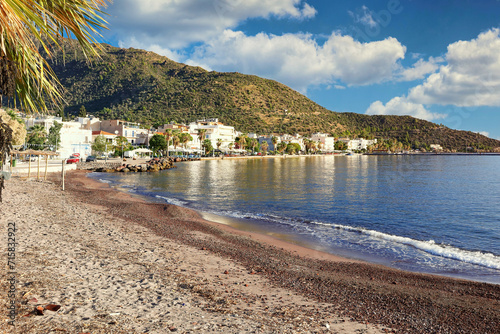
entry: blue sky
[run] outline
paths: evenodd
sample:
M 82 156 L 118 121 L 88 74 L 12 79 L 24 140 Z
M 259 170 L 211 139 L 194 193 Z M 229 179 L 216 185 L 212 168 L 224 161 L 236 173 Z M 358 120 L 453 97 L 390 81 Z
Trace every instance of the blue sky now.
M 452 128 L 480 132 L 492 138 L 500 139 L 500 0 L 471 1 L 387 0 L 379 1 L 285 0 L 119 0 L 108 7 L 110 30 L 103 33 L 104 41 L 116 46 L 140 48 L 156 52 L 177 61 L 215 71 L 234 71 L 277 80 L 304 94 L 317 103 L 333 111 L 373 114 L 409 115 L 443 124 Z

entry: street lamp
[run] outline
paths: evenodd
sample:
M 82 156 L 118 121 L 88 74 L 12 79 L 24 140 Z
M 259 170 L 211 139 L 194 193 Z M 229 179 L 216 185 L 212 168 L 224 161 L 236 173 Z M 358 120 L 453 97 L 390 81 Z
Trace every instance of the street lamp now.
M 122 148 L 122 161 L 123 159 L 123 142 L 121 146 Z M 117 130 L 115 130 L 115 134 L 118 135 L 119 131 Z

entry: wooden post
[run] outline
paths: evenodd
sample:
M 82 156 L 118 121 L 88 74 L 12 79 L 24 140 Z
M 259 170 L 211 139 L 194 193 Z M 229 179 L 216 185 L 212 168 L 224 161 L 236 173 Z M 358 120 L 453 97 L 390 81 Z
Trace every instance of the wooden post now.
M 65 159 L 62 159 L 62 189 L 64 192 L 65 188 L 64 182 L 65 176 Z
M 40 174 L 40 155 L 37 155 L 37 181 L 39 180 Z
M 31 172 L 31 154 L 28 154 L 29 166 L 28 175 L 28 179 L 30 178 Z
M 48 164 L 48 155 L 46 155 L 45 158 L 45 171 L 44 180 L 47 180 L 47 176 Z

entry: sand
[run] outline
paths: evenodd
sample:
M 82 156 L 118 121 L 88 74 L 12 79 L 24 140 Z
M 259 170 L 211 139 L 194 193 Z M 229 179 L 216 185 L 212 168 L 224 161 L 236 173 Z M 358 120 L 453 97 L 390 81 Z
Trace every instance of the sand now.
M 0 247 L 7 249 L 9 223 L 16 225 L 15 270 L 17 316 L 13 327 L 6 306 L 0 310 L 0 332 L 11 333 L 338 333 L 500 333 L 500 286 L 411 273 L 344 259 L 277 241 L 267 237 L 233 230 L 229 227 L 205 221 L 194 211 L 169 205 L 148 203 L 85 177 L 85 173 L 77 171 L 67 174 L 66 190 L 62 192 L 58 176 L 44 182 L 14 178 L 7 181 L 0 207 L 2 227 Z M 1 271 L 1 305 L 9 305 L 9 272 Z M 49 304 L 60 305 L 57 311 L 44 310 L 42 315 L 35 315 L 35 307 Z M 0 260 L 6 267 L 9 255 L 3 250 Z

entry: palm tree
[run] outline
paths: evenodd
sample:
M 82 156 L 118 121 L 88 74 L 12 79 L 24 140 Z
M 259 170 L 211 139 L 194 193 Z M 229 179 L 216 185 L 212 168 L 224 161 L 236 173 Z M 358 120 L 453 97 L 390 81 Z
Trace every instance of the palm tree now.
M 242 136 L 241 134 L 238 140 L 239 146 L 240 144 L 240 149 L 243 149 L 244 150 L 246 145 L 248 136 L 246 134 L 242 134 Z
M 284 149 L 285 150 L 287 146 L 287 144 L 283 142 L 280 142 L 277 146 L 277 148 L 278 152 L 283 153 Z
M 167 157 L 169 157 L 169 151 L 170 139 L 172 138 L 173 134 L 172 129 L 166 129 L 165 131 L 165 135 L 164 135 L 167 142 Z
M 203 141 L 203 140 L 205 137 L 205 135 L 207 131 L 206 129 L 197 129 L 199 141 L 200 141 L 200 150 L 202 149 Z
M 254 138 L 251 138 L 250 144 L 252 148 L 252 152 L 254 152 L 255 151 L 255 147 L 259 146 L 258 145 L 258 140 Z
M 263 150 L 264 152 L 265 153 L 266 153 L 268 149 L 268 145 L 269 146 L 267 141 L 263 141 L 261 145 L 262 152 Z
M 47 111 L 46 100 L 52 102 L 56 109 L 62 100 L 62 87 L 57 78 L 45 59 L 50 58 L 55 48 L 63 49 L 57 42 L 67 36 L 74 36 L 82 48 L 85 56 L 99 56 L 96 48 L 100 48 L 94 36 L 99 35 L 98 30 L 105 28 L 106 21 L 100 16 L 105 13 L 99 8 L 106 6 L 107 0 L 70 1 L 64 0 L 41 1 L 31 0 L 5 0 L 0 2 L 1 16 L 0 21 L 0 98 L 4 95 L 21 103 L 21 107 L 29 111 L 36 110 L 40 112 Z M 2 167 L 12 147 L 13 132 L 8 124 L 0 121 L 0 167 Z M 0 203 L 1 201 L 1 191 L 4 187 L 4 179 L 3 174 L 0 178 Z M 39 53 L 40 48 L 45 52 L 46 58 Z
M 174 149 L 176 149 L 180 142 L 180 139 L 178 135 L 177 134 L 173 134 L 172 140 L 173 142 Z
M 305 138 L 303 141 L 305 149 L 306 149 L 306 153 L 309 153 L 311 149 L 312 145 L 312 143 L 313 141 L 309 139 Z
M 27 136 L 27 143 L 39 146 L 44 144 L 47 136 L 47 134 L 44 126 L 39 124 L 36 124 L 32 127 L 31 127 Z
M 0 88 L 3 95 L 19 99 L 21 106 L 28 110 L 47 111 L 46 99 L 57 106 L 62 101 L 61 94 L 61 85 L 45 59 L 51 57 L 56 49 L 62 50 L 61 40 L 67 36 L 74 36 L 82 48 L 84 56 L 98 56 L 99 45 L 94 36 L 99 34 L 99 30 L 105 28 L 106 21 L 101 17 L 104 13 L 100 8 L 107 5 L 107 0 L 70 1 L 64 0 L 41 1 L 33 0 L 9 0 L 1 2 L 1 9 L 0 30 L 2 37 L 0 41 L 0 63 L 1 73 Z M 42 49 L 45 56 L 38 51 Z
M 275 136 L 272 136 L 271 141 L 273 145 L 274 151 L 278 150 L 277 149 L 276 144 L 277 146 L 278 140 L 279 139 Z
M 182 144 L 185 149 L 187 148 L 187 143 L 193 140 L 192 136 L 188 133 L 181 133 L 179 136 L 181 144 Z
M 223 139 L 219 138 L 218 137 L 216 145 L 218 150 L 220 150 L 220 146 L 222 145 L 222 140 Z

